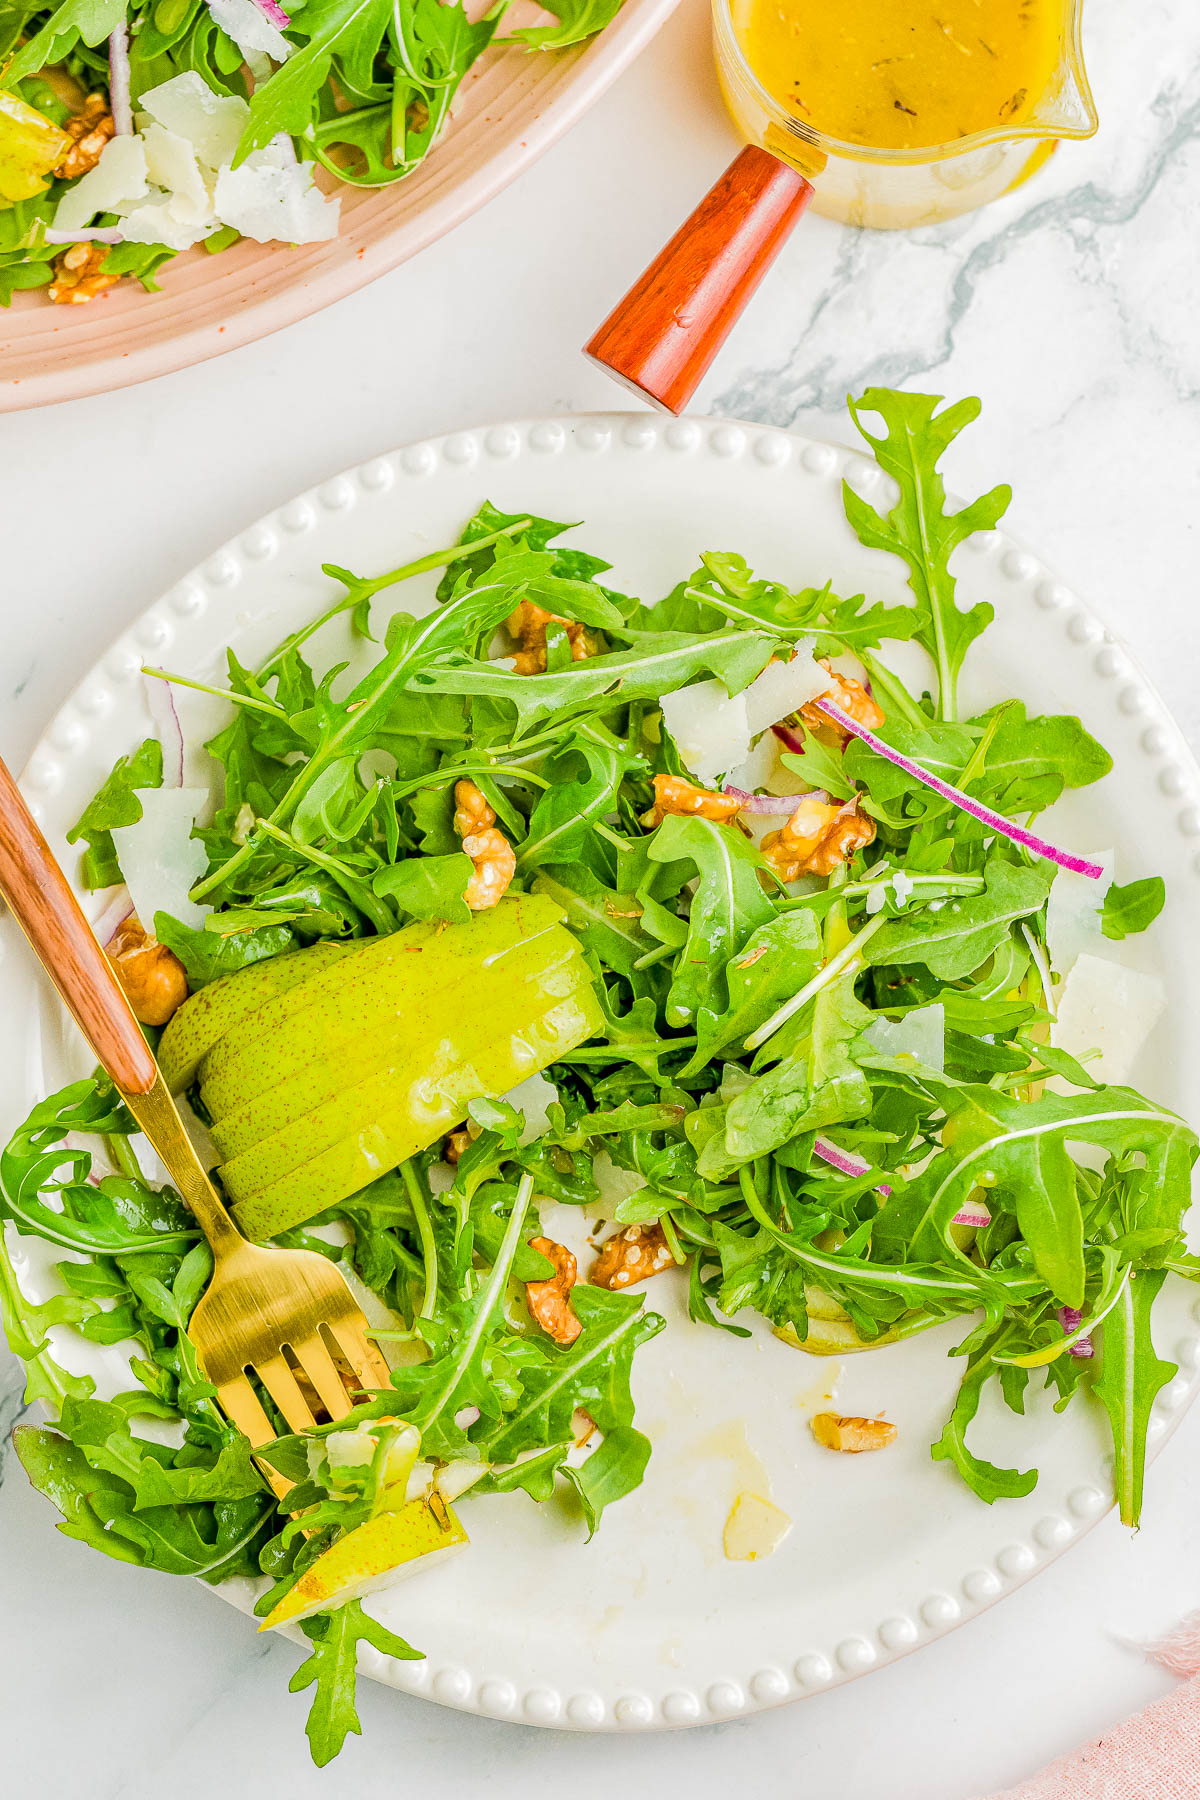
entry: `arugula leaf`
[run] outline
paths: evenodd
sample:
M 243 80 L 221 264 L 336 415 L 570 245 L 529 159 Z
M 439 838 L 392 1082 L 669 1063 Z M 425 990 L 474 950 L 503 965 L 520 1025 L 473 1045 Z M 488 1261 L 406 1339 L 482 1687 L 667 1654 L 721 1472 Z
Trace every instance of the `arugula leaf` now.
M 856 999 L 853 973 L 819 991 L 811 1004 L 810 1024 L 798 1047 L 766 1074 L 760 1074 L 729 1104 L 723 1145 L 727 1157 L 743 1161 L 781 1146 L 799 1134 L 865 1115 L 871 1108 L 871 1090 L 849 1047 L 871 1022 L 872 1014 Z M 718 1172 L 716 1155 L 700 1158 L 701 1172 Z
M 56 1529 L 114 1559 L 137 1565 L 143 1560 L 136 1546 L 106 1530 L 92 1504 L 92 1498 L 106 1484 L 103 1475 L 98 1475 L 79 1448 L 55 1431 L 21 1423 L 12 1430 L 13 1445 L 32 1486 L 50 1500 L 64 1517 Z M 121 1492 L 117 1484 L 111 1483 L 112 1491 Z
M 1051 877 L 1043 867 L 1020 867 L 994 852 L 985 868 L 986 886 L 982 893 L 944 901 L 936 912 L 926 909 L 888 921 L 865 948 L 866 961 L 872 965 L 921 963 L 946 982 L 970 975 L 1003 945 L 1013 923 L 1038 911 L 1045 904 Z
M 563 908 L 568 924 L 584 945 L 604 966 L 628 977 L 633 975 L 641 959 L 653 950 L 655 941 L 642 926 L 643 908 L 636 895 L 619 893 L 602 882 L 585 865 L 548 863 L 541 867 L 531 884 L 531 892 L 545 894 Z
M 118 884 L 122 878 L 111 833 L 113 827 L 125 827 L 141 821 L 142 809 L 136 790 L 161 787 L 163 777 L 162 746 L 156 738 L 144 740 L 137 750 L 119 759 L 103 785 L 75 824 L 67 833 L 67 842 L 74 844 L 82 838 L 88 845 L 83 861 L 83 881 L 91 890 Z
M 564 1464 L 561 1471 L 576 1491 L 588 1526 L 589 1541 L 596 1531 L 605 1508 L 635 1490 L 642 1482 L 651 1452 L 650 1440 L 632 1426 L 623 1426 L 608 1433 L 599 1447 L 579 1466 Z
M 939 718 L 952 722 L 957 716 L 956 684 L 967 649 L 993 619 L 993 607 L 982 602 L 963 612 L 955 601 L 955 582 L 948 567 L 953 551 L 975 532 L 994 529 L 1008 507 L 1012 490 L 1000 485 L 954 514 L 946 513 L 944 485 L 937 466 L 944 451 L 981 410 L 978 399 L 966 399 L 937 412 L 941 397 L 870 388 L 848 406 L 855 424 L 881 467 L 897 484 L 900 498 L 884 516 L 843 483 L 846 517 L 864 546 L 897 553 L 907 564 L 919 622 L 915 635 L 936 662 L 939 689 Z M 884 423 L 884 436 L 873 435 L 862 422 L 862 413 L 875 413 Z
M 951 1414 L 941 1436 L 931 1448 L 932 1460 L 951 1462 L 966 1483 L 979 1498 L 990 1504 L 1001 1498 L 1020 1498 L 1032 1491 L 1039 1477 L 1036 1469 L 1024 1471 L 1000 1467 L 974 1454 L 967 1445 L 966 1432 L 978 1412 L 984 1386 L 995 1370 L 992 1358 L 1005 1339 L 1003 1332 L 995 1342 L 974 1352 L 971 1356 Z
M 969 721 L 972 727 L 986 731 L 999 713 L 999 721 L 990 742 L 983 770 L 972 784 L 972 791 L 979 797 L 987 796 L 996 809 L 1006 813 L 1046 807 L 1059 797 L 1063 789 L 1087 786 L 1105 777 L 1112 769 L 1112 757 L 1085 729 L 1078 718 L 1070 715 L 1040 715 L 1029 718 L 1020 700 L 1010 700 Z
M 39 1303 L 30 1302 L 23 1294 L 4 1241 L 3 1222 L 0 1216 L 0 1321 L 11 1352 L 25 1363 L 25 1404 L 40 1400 L 56 1415 L 69 1395 L 88 1396 L 94 1389 L 92 1378 L 73 1375 L 62 1366 L 50 1351 L 48 1332 L 53 1325 L 81 1324 L 97 1314 L 97 1303 L 77 1295 L 60 1295 Z
M 564 755 L 556 758 L 545 767 L 551 785 L 542 792 L 528 821 L 527 834 L 517 856 L 519 869 L 532 870 L 546 863 L 560 863 L 581 852 L 591 837 L 595 824 L 616 806 L 617 795 L 628 761 L 607 745 L 582 738 Z M 584 771 L 573 775 L 582 760 Z
M 389 0 L 325 0 L 310 22 L 306 7 L 298 17 L 296 31 L 307 30 L 307 41 L 253 94 L 250 116 L 237 148 L 235 167 L 253 150 L 264 148 L 278 133 L 301 134 L 310 120 L 314 98 L 327 80 L 333 55 L 347 61 L 372 56 L 380 49 L 392 14 Z
M 306 1726 L 313 1762 L 322 1768 L 339 1753 L 348 1734 L 362 1734 L 355 1703 L 358 1644 L 363 1641 L 381 1653 L 402 1660 L 422 1660 L 424 1655 L 365 1613 L 359 1600 L 353 1600 L 327 1613 L 302 1621 L 301 1627 L 313 1648 L 289 1681 L 289 1692 L 316 1686 Z
M 632 1425 L 634 1408 L 629 1383 L 634 1352 L 663 1329 L 666 1322 L 657 1315 L 642 1312 L 642 1297 L 579 1284 L 571 1292 L 572 1305 L 584 1328 L 570 1349 L 522 1370 L 522 1394 L 518 1405 L 491 1428 L 472 1437 L 489 1461 L 510 1462 L 528 1448 L 569 1437 L 573 1412 L 582 1407 L 606 1436 Z
M 696 1014 L 697 1050 L 680 1073 L 683 1079 L 699 1071 L 720 1051 L 739 1043 L 765 1022 L 772 1012 L 814 974 L 822 953 L 822 937 L 813 913 L 798 911 L 772 918 L 754 930 L 724 967 L 727 1008 L 718 1018 L 707 1007 Z
M 1177 1374 L 1177 1365 L 1162 1360 L 1155 1354 L 1151 1334 L 1151 1309 L 1165 1277 L 1162 1270 L 1136 1273 L 1125 1287 L 1116 1306 L 1106 1315 L 1101 1331 L 1100 1366 L 1094 1389 L 1109 1416 L 1114 1446 L 1116 1492 L 1122 1522 L 1136 1527 L 1142 1506 L 1147 1437 L 1151 1411 L 1156 1394 Z
M 62 63 L 80 42 L 92 48 L 107 39 L 126 17 L 127 0 L 62 0 L 34 34 L 20 48 L 4 70 L 4 84 L 10 88 L 25 77 L 43 68 Z
M 887 1198 L 874 1225 L 873 1243 L 883 1252 L 901 1250 L 913 1257 L 962 1256 L 948 1236 L 950 1222 L 982 1176 L 987 1178 L 990 1209 L 1007 1208 L 1017 1219 L 1041 1277 L 1062 1304 L 1079 1308 L 1083 1300 L 1082 1225 L 1078 1191 L 1079 1171 L 1065 1147 L 1084 1143 L 1110 1155 L 1144 1157 L 1145 1181 L 1137 1191 L 1137 1209 L 1128 1222 L 1131 1228 L 1179 1227 L 1190 1196 L 1190 1170 L 1197 1153 L 1197 1137 L 1183 1121 L 1127 1089 L 1113 1088 L 1070 1096 L 1048 1094 L 1025 1102 L 985 1086 L 967 1086 L 947 1097 L 946 1148 L 903 1188 Z
M 1147 929 L 1159 915 L 1165 903 L 1165 885 L 1161 877 L 1149 877 L 1120 886 L 1110 886 L 1101 907 L 1101 927 L 1104 935 L 1112 940 L 1118 941 Z
M 435 692 L 485 696 L 512 703 L 523 728 L 548 715 L 601 709 L 640 699 L 658 699 L 702 675 L 714 675 L 733 693 L 740 692 L 761 672 L 775 651 L 775 642 L 759 633 L 732 630 L 701 638 L 677 631 L 640 634 L 631 650 L 602 655 L 574 663 L 555 673 L 523 676 L 459 656 L 428 667 L 415 677 L 416 686 Z
M 547 8 L 559 22 L 556 26 L 525 28 L 512 32 L 512 39 L 542 50 L 560 49 L 583 41 L 601 31 L 618 14 L 623 0 L 556 0 Z
M 674 1026 L 712 1024 L 727 1009 L 725 963 L 740 950 L 751 933 L 774 918 L 774 910 L 758 876 L 764 860 L 751 843 L 729 827 L 701 817 L 670 815 L 662 821 L 648 847 L 649 858 L 655 863 L 691 862 L 700 877 L 690 910 L 687 940 L 676 964 L 666 1007 L 667 1023 Z
M 470 914 L 463 895 L 473 873 L 470 857 L 459 851 L 450 854 L 413 857 L 378 871 L 372 881 L 373 892 L 394 899 L 404 912 L 417 919 L 467 920 Z
M 269 923 L 231 934 L 190 927 L 164 913 L 158 913 L 154 922 L 155 935 L 182 963 L 191 989 L 195 990 L 253 964 L 285 953 L 298 947 L 296 938 L 288 923 Z

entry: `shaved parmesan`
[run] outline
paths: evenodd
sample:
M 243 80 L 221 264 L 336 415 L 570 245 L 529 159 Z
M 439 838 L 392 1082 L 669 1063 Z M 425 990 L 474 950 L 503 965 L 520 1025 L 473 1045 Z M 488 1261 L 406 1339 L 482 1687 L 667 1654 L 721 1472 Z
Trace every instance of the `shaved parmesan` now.
M 778 760 L 780 741 L 769 731 L 764 731 L 752 747 L 747 758 L 727 774 L 727 785 L 752 794 L 760 790 L 774 791 L 768 785 L 781 772 L 790 780 L 796 779 L 788 771 L 780 771 Z
M 1163 984 L 1157 977 L 1138 972 L 1114 961 L 1085 952 L 1079 955 L 1059 992 L 1057 1017 L 1051 1028 L 1051 1044 L 1082 1060 L 1092 1050 L 1101 1054 L 1084 1062 L 1089 1073 L 1102 1082 L 1119 1085 L 1128 1079 L 1145 1042 L 1167 1005 Z
M 189 899 L 189 890 L 207 869 L 207 856 L 202 842 L 190 836 L 196 817 L 208 797 L 206 790 L 180 788 L 139 790 L 143 816 L 138 823 L 112 830 L 117 857 L 137 915 L 145 930 L 153 933 L 156 914 L 163 911 L 191 928 L 202 927 L 206 910 Z
M 260 52 L 277 62 L 283 62 L 292 54 L 292 47 L 275 25 L 268 20 L 253 0 L 206 0 L 211 16 L 247 59 L 255 52 Z
M 1104 944 L 1100 910 L 1113 878 L 1115 855 L 1112 850 L 1090 853 L 1090 859 L 1104 871 L 1098 881 L 1063 868 L 1056 874 L 1049 894 L 1046 923 L 1046 942 L 1051 965 L 1060 977 L 1067 977 L 1080 955 L 1100 949 Z
M 945 1050 L 944 1008 L 940 1003 L 912 1010 L 896 1022 L 885 1017 L 877 1018 L 862 1034 L 883 1054 L 893 1057 L 911 1056 L 919 1063 L 940 1073 L 944 1072 Z
M 663 697 L 661 704 L 664 722 L 686 767 L 701 783 L 709 783 L 746 760 L 749 753 L 751 736 L 744 693 L 731 698 L 721 682 L 710 678 Z
M 749 729 L 753 735 L 783 719 L 817 696 L 830 690 L 833 684 L 833 676 L 816 662 L 811 654 L 811 643 L 798 645 L 791 661 L 769 663 L 745 692 Z
M 83 176 L 65 193 L 56 210 L 54 221 L 55 230 L 67 231 L 87 225 L 97 212 L 117 212 L 124 206 L 145 196 L 149 192 L 145 148 L 140 138 L 133 136 L 116 136 L 106 145 L 95 167 Z
M 223 167 L 217 177 L 214 208 L 223 223 L 239 231 L 243 236 L 262 242 L 277 240 L 294 243 L 323 241 L 337 236 L 341 201 L 327 199 L 314 184 L 311 166 L 296 163 L 290 142 L 285 145 L 274 143 L 250 154 L 238 168 Z
M 161 244 L 177 252 L 189 249 L 216 229 L 216 220 L 212 218 L 201 224 L 178 222 L 171 196 L 159 196 L 152 201 L 135 207 L 122 216 L 122 234 L 127 241 L 148 244 Z
M 188 71 L 142 94 L 138 103 L 139 111 L 167 130 L 185 139 L 193 146 L 201 163 L 214 171 L 231 162 L 249 116 L 249 105 L 239 97 L 215 94 L 196 71 Z
M 213 221 L 212 200 L 208 185 L 202 173 L 195 148 L 186 138 L 151 122 L 144 134 L 147 170 L 151 182 L 170 193 L 172 217 L 181 224 L 207 224 L 210 228 Z
M 523 1114 L 526 1123 L 520 1140 L 522 1145 L 532 1143 L 547 1130 L 549 1123 L 549 1106 L 558 1102 L 559 1097 L 557 1088 L 539 1072 L 524 1080 L 502 1097 L 505 1101 Z

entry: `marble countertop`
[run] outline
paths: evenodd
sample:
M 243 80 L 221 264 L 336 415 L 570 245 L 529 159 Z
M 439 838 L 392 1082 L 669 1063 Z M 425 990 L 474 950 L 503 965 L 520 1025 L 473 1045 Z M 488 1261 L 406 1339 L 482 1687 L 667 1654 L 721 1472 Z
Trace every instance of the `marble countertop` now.
M 432 1785 L 455 1796 L 565 1790 L 584 1800 L 633 1786 L 713 1800 L 737 1782 L 812 1800 L 959 1800 L 1015 1781 L 1171 1685 L 1131 1647 L 1200 1602 L 1200 1526 L 1192 1496 L 1200 1457 L 1200 1415 L 1186 1419 L 1154 1468 L 1142 1532 L 1130 1536 L 1110 1516 L 1061 1562 L 975 1623 L 868 1679 L 760 1717 L 667 1737 L 588 1738 L 495 1724 L 362 1684 L 363 1736 L 325 1773 L 311 1769 L 301 1729 L 306 1701 L 285 1692 L 296 1651 L 262 1639 L 200 1587 L 129 1571 L 54 1533 L 52 1514 L 10 1461 L 0 1471 L 0 1715 L 6 1726 L 4 1790 L 16 1800 L 72 1792 L 91 1800 L 388 1794 Z M 1036 181 L 980 214 L 904 236 L 856 234 L 814 217 L 797 232 L 697 396 L 695 408 L 848 439 L 843 397 L 874 381 L 984 398 L 984 421 L 955 452 L 950 482 L 974 493 L 1002 478 L 1014 482 L 1009 528 L 1038 549 L 1136 651 L 1196 746 L 1200 717 L 1193 653 L 1200 465 L 1200 237 L 1193 228 L 1200 181 L 1200 18 L 1186 0 L 1141 0 L 1134 29 L 1122 0 L 1088 0 L 1086 37 L 1103 130 L 1091 144 L 1066 146 Z M 410 438 L 505 417 L 627 404 L 576 349 L 737 148 L 713 80 L 703 0 L 686 0 L 660 39 L 572 134 L 485 211 L 420 258 L 335 308 L 267 341 L 144 387 L 0 420 L 0 512 L 4 549 L 0 751 L 19 767 L 48 716 L 125 622 L 223 538 L 314 480 Z M 21 1409 L 15 1364 L 0 1350 L 0 1427 Z

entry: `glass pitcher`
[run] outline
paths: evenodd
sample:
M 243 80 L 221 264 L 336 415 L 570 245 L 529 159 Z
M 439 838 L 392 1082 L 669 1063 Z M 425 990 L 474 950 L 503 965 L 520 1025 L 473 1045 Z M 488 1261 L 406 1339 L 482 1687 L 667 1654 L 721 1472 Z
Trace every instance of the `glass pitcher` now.
M 792 165 L 813 184 L 812 210 L 853 225 L 894 229 L 929 225 L 983 205 L 1020 184 L 1048 160 L 1061 138 L 1089 138 L 1097 129 L 1098 117 L 1081 58 L 1081 0 L 1064 0 L 1057 70 L 1035 106 L 1016 124 L 1006 124 L 932 147 L 881 150 L 836 140 L 795 115 L 765 87 L 743 52 L 736 27 L 742 0 L 713 0 L 714 47 L 718 74 L 729 110 L 746 139 Z M 816 4 L 837 4 L 837 0 L 815 0 Z
M 751 0 L 713 0 L 717 68 L 730 110 L 748 141 L 721 177 L 588 341 L 586 355 L 655 406 L 674 413 L 683 410 L 753 293 L 808 207 L 855 226 L 899 228 L 929 225 L 980 206 L 1020 184 L 1048 159 L 1060 139 L 1090 137 L 1099 123 L 1080 54 L 1082 0 L 1059 0 L 1044 47 L 1049 75 L 1028 107 L 1029 89 L 1017 89 L 1005 122 L 930 147 L 876 148 L 865 142 L 834 139 L 790 109 L 765 87 L 742 49 L 737 28 L 746 18 L 730 11 Z M 939 27 L 955 43 L 946 24 L 929 10 L 934 0 L 895 0 L 902 25 Z M 830 58 L 826 45 L 825 73 L 849 74 L 850 120 L 870 90 L 853 79 L 852 60 Z M 942 100 L 979 99 L 979 89 L 951 83 L 941 93 Z M 845 0 L 806 0 L 812 7 L 839 8 Z M 891 104 L 917 115 L 898 95 Z

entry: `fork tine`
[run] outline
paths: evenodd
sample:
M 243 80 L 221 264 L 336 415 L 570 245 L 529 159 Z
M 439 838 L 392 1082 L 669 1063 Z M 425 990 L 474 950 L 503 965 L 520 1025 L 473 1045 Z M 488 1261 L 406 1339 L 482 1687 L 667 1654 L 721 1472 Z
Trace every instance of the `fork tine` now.
M 305 1399 L 294 1374 L 282 1354 L 278 1352 L 273 1356 L 264 1358 L 255 1363 L 255 1371 L 292 1430 L 298 1432 L 311 1429 L 316 1423 L 313 1412 Z
M 216 1389 L 218 1405 L 255 1448 L 274 1441 L 276 1436 L 264 1409 L 246 1375 L 242 1375 Z M 293 1485 L 285 1476 L 261 1459 L 257 1459 L 257 1465 L 279 1500 L 284 1502 Z
M 289 1346 L 301 1369 L 315 1390 L 331 1419 L 339 1419 L 351 1410 L 352 1401 L 332 1359 L 328 1348 L 318 1333 L 314 1332 L 311 1336 L 294 1342 Z
M 265 1411 L 245 1373 L 216 1388 L 217 1403 L 254 1447 L 264 1444 L 274 1439 L 276 1435 Z
M 353 1324 L 344 1318 L 327 1324 L 324 1329 L 329 1335 L 365 1390 L 386 1389 L 391 1385 L 389 1367 L 378 1346 Z

